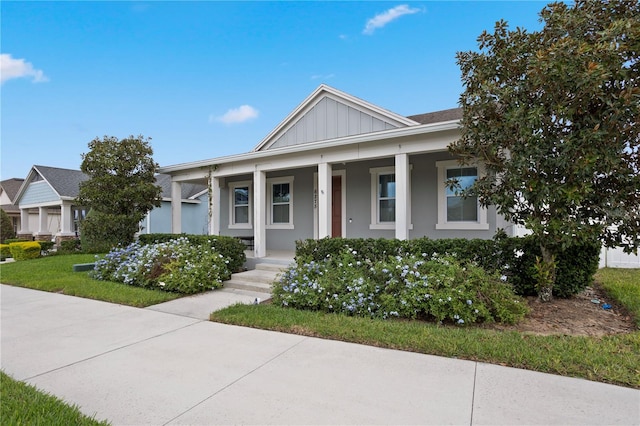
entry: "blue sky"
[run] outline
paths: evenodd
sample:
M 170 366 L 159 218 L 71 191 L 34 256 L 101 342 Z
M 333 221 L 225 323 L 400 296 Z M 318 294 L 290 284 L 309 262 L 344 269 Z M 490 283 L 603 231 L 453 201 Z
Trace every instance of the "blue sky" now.
M 78 169 L 89 142 L 96 137 L 142 135 L 151 137 L 155 161 L 164 166 L 250 151 L 322 82 L 404 116 L 456 107 L 462 89 L 455 52 L 478 49 L 476 40 L 483 30 L 492 30 L 497 19 L 506 19 L 511 28 L 539 29 L 538 13 L 547 2 L 533 1 L 313 2 L 291 1 L 269 2 L 127 2 L 23 2 L 5 0 L 0 3 L 1 23 L 1 178 L 25 177 L 32 164 Z

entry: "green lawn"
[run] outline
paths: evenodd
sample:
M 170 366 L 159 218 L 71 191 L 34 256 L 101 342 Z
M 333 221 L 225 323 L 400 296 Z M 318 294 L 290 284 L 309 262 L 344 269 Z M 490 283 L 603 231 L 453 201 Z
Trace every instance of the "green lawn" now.
M 488 330 L 472 326 L 466 327 L 441 326 L 418 321 L 395 321 L 360 318 L 283 308 L 271 305 L 237 305 L 211 314 L 212 321 L 357 343 L 416 352 L 485 362 L 609 383 L 640 389 L 640 330 L 629 334 L 600 337 L 545 336 Z M 603 270 L 598 272 L 597 279 L 611 295 L 628 309 L 636 318 L 640 318 L 640 270 Z
M 106 421 L 98 421 L 81 413 L 76 405 L 71 406 L 54 396 L 40 391 L 32 386 L 15 380 L 0 370 L 0 419 L 3 425 L 76 425 L 80 426 L 109 425 Z
M 183 297 L 178 294 L 146 289 L 113 282 L 95 280 L 89 277 L 88 272 L 73 272 L 72 268 L 74 264 L 94 262 L 96 255 L 88 254 L 71 254 L 69 255 L 56 255 L 35 259 L 1 264 L 0 269 L 0 282 L 6 284 L 87 298 L 137 307 L 144 307 Z

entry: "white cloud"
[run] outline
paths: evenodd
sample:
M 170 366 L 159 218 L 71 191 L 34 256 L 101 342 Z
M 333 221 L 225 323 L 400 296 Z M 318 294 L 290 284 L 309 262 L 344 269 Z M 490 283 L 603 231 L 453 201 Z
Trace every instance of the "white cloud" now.
M 0 54 L 0 82 L 3 83 L 8 80 L 16 78 L 31 77 L 34 83 L 50 81 L 44 74 L 42 70 L 34 69 L 32 64 L 22 59 L 15 59 L 9 54 Z
M 247 105 L 243 105 L 237 108 L 228 110 L 224 115 L 220 116 L 213 116 L 213 115 L 209 117 L 209 122 L 218 121 L 227 124 L 241 123 L 258 117 L 259 113 L 258 110 L 251 106 Z
M 420 12 L 420 9 L 414 8 L 410 8 L 407 4 L 397 6 L 377 15 L 372 18 L 368 20 L 363 31 L 363 34 L 369 35 L 373 34 L 376 29 L 381 28 L 404 15 L 410 14 L 414 14 Z

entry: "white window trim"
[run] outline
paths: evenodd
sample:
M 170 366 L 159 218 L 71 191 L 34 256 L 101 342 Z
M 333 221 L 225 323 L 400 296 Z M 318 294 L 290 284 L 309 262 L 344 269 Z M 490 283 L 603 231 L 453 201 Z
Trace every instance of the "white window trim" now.
M 438 197 L 438 221 L 436 225 L 436 230 L 488 230 L 489 226 L 487 218 L 487 209 L 483 207 L 478 203 L 478 221 L 456 221 L 448 222 L 447 217 L 446 186 L 445 186 L 447 170 L 461 167 L 457 160 L 449 160 L 445 161 L 436 161 L 437 173 Z M 484 173 L 483 165 L 479 164 L 470 167 L 476 167 L 478 172 L 478 177 Z
M 379 176 L 387 174 L 395 174 L 395 166 L 384 167 L 370 168 L 369 170 L 371 177 L 371 221 L 369 227 L 370 230 L 396 230 L 396 222 L 379 222 L 378 188 Z M 408 194 L 407 207 L 409 214 L 409 221 L 410 223 L 408 229 L 413 229 L 413 225 L 411 222 L 411 178 L 409 177 L 408 187 L 409 189 Z M 411 171 L 413 167 L 411 164 L 409 170 Z
M 293 214 L 294 190 L 294 176 L 286 176 L 282 177 L 272 178 L 266 179 L 267 187 L 267 205 L 268 205 L 266 218 L 267 220 L 266 229 L 294 229 Z M 288 183 L 290 189 L 289 194 L 290 198 L 289 203 L 289 223 L 273 223 L 272 213 L 273 215 L 273 184 Z
M 252 229 L 253 227 L 252 221 L 253 217 L 253 190 L 251 181 L 228 182 L 229 192 L 229 222 L 228 229 Z M 248 223 L 235 223 L 235 189 L 241 187 L 248 187 L 249 194 L 248 195 Z

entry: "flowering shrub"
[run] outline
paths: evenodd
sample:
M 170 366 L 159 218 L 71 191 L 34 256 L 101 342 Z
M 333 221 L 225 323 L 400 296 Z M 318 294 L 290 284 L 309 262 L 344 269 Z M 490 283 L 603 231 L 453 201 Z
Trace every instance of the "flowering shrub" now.
M 462 264 L 454 256 L 425 255 L 388 256 L 386 260 L 377 262 L 361 258 L 356 251 L 346 246 L 335 256 L 327 255 L 322 262 L 301 260 L 282 274 L 279 282 L 274 285 L 273 296 L 274 303 L 295 308 L 345 313 L 351 315 L 387 318 L 391 317 L 432 319 L 460 324 L 488 321 L 513 323 L 523 318 L 527 311 L 526 303 L 513 293 L 512 289 L 497 276 L 488 274 L 481 268 L 472 264 Z
M 161 243 L 142 245 L 136 241 L 126 247 L 114 249 L 102 259 L 98 259 L 92 276 L 99 280 L 109 280 L 142 287 L 159 289 L 186 294 L 191 294 L 221 287 L 222 281 L 230 278 L 230 272 L 228 266 L 229 260 L 206 245 L 193 245 L 185 237 Z

